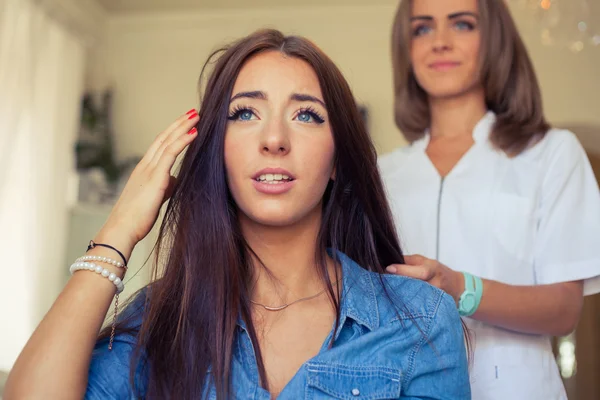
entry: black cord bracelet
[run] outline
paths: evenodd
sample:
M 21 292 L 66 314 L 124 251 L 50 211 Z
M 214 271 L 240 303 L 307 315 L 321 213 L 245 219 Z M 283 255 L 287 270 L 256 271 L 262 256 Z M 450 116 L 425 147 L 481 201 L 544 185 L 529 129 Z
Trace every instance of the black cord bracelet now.
M 127 266 L 127 262 L 125 257 L 122 253 L 122 252 L 112 246 L 107 244 L 97 243 L 96 243 L 92 240 L 90 240 L 87 250 L 88 251 L 92 249 L 97 246 L 108 248 L 118 253 L 121 258 L 122 258 L 124 266 Z

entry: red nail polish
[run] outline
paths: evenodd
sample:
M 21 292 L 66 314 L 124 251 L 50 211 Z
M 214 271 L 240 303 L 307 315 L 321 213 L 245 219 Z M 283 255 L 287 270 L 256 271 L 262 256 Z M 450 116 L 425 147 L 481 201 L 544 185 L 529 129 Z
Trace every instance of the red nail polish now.
M 189 115 L 188 119 L 190 120 L 195 118 L 199 115 L 195 112 L 193 114 Z
M 196 113 L 196 110 L 194 109 L 192 109 L 187 112 L 185 113 L 188 115 L 194 113 Z
M 197 130 L 195 127 L 191 129 L 188 133 L 190 135 L 191 135 L 197 132 Z

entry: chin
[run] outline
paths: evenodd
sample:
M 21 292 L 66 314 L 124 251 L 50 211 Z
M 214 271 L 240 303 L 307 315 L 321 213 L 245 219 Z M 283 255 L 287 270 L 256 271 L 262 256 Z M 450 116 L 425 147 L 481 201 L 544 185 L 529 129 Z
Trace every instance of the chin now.
M 449 99 L 461 97 L 470 93 L 475 89 L 473 85 L 464 85 L 450 84 L 448 85 L 442 85 L 436 86 L 430 90 L 426 90 L 428 96 L 432 99 Z
M 298 222 L 301 218 L 297 216 L 283 213 L 279 212 L 267 212 L 261 211 L 261 212 L 246 214 L 245 219 L 249 222 L 257 225 L 261 225 L 267 227 L 284 227 L 293 225 Z
M 252 201 L 238 204 L 239 218 L 247 223 L 267 226 L 280 227 L 293 224 L 302 218 L 303 213 L 293 207 L 288 202 L 276 201 Z
M 435 90 L 427 93 L 430 99 L 438 100 L 451 99 L 460 97 L 464 94 L 468 92 L 467 91 L 455 90 L 440 90 L 440 87 Z
M 248 223 L 254 225 L 260 225 L 266 227 L 289 227 L 306 222 L 310 223 L 310 221 L 320 218 L 320 211 L 322 206 L 320 202 L 314 205 L 310 204 L 305 207 L 300 206 L 295 202 L 292 204 L 284 202 L 254 202 L 249 204 L 239 205 L 239 218 L 242 223 Z
M 471 80 L 464 79 L 462 80 L 452 76 L 448 76 L 443 78 L 439 77 L 435 79 L 429 79 L 426 85 L 421 86 L 431 99 L 447 99 L 460 97 L 478 89 L 479 85 Z

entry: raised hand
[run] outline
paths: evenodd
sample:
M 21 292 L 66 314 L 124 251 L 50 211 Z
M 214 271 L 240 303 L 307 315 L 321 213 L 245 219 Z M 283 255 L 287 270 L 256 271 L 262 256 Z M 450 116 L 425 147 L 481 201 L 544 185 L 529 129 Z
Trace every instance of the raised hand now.
M 122 193 L 110 214 L 108 219 L 103 227 L 96 237 L 94 241 L 108 243 L 120 249 L 128 257 L 134 246 L 149 233 L 156 221 L 162 204 L 169 198 L 175 179 L 171 174 L 171 170 L 177 158 L 197 136 L 197 131 L 195 127 L 198 121 L 198 113 L 194 110 L 190 110 L 175 121 L 165 130 L 158 135 L 142 159 L 134 169 Z

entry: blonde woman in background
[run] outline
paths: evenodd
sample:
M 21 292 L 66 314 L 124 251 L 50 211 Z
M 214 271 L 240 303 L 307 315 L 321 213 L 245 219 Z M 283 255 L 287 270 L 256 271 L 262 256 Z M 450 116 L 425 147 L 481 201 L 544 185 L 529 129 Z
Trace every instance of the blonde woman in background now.
M 572 132 L 551 128 L 544 117 L 539 87 L 530 59 L 503 0 L 414 0 L 400 2 L 393 30 L 393 54 L 396 124 L 411 144 L 381 158 L 380 165 L 400 234 L 409 254 L 404 264 L 389 266 L 389 272 L 425 280 L 452 295 L 470 330 L 474 349 L 471 382 L 474 399 L 565 399 L 566 395 L 551 347 L 551 336 L 565 335 L 575 330 L 582 308 L 583 296 L 600 292 L 600 198 L 597 183 L 583 148 Z

